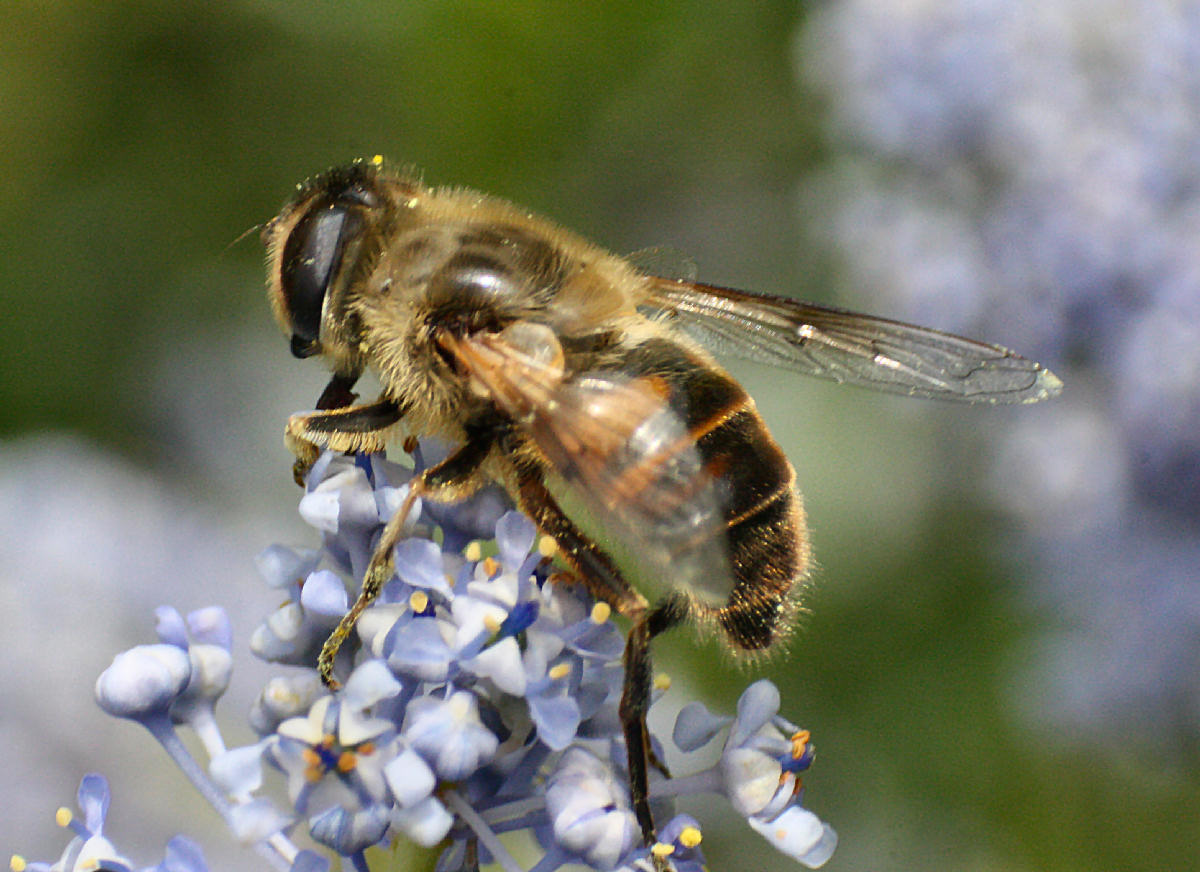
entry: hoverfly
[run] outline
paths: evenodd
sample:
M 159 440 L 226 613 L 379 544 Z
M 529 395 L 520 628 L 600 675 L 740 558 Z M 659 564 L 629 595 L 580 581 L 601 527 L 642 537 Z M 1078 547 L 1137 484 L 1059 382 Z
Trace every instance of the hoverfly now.
M 628 753 L 633 809 L 648 845 L 656 837 L 648 800 L 648 766 L 654 762 L 644 725 L 651 683 L 650 641 L 686 620 L 722 636 L 735 651 L 765 651 L 788 631 L 796 592 L 810 561 L 805 519 L 791 466 L 763 422 L 751 397 L 704 351 L 703 344 L 812 375 L 897 393 L 982 403 L 1030 403 L 1057 395 L 1062 383 L 1045 368 L 1000 347 L 925 328 L 790 299 L 659 277 L 515 205 L 470 190 L 430 188 L 374 158 L 324 172 L 304 184 L 266 229 L 270 302 L 296 357 L 322 356 L 333 372 L 314 412 L 292 416 L 285 431 L 299 481 L 322 449 L 381 452 L 402 423 L 408 433 L 446 438 L 460 447 L 415 479 L 406 502 L 386 526 L 364 576 L 360 596 L 320 652 L 321 679 L 335 688 L 334 657 L 360 615 L 392 574 L 392 553 L 416 497 L 461 500 L 488 481 L 500 481 L 542 532 L 554 538 L 564 562 L 590 593 L 630 620 L 620 712 Z M 602 534 L 621 542 L 649 568 L 643 585 L 670 579 L 648 600 L 577 516 L 599 519 Z M 367 368 L 379 377 L 383 393 L 371 402 L 356 403 L 352 387 Z

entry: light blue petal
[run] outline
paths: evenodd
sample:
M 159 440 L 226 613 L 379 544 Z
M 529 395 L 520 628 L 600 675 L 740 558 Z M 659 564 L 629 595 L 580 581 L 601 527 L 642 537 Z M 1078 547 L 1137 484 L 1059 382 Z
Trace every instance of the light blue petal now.
M 344 615 L 349 607 L 348 596 L 344 582 L 338 575 L 330 570 L 325 569 L 310 573 L 302 588 L 300 603 L 304 609 L 317 615 L 334 616 Z
M 382 700 L 395 696 L 402 690 L 402 686 L 389 669 L 384 661 L 372 658 L 356 667 L 347 680 L 342 694 L 344 702 L 347 706 L 356 710 L 363 710 Z
M 538 736 L 547 746 L 556 751 L 566 748 L 574 739 L 581 720 L 579 706 L 572 697 L 555 697 L 549 698 L 536 696 L 529 699 L 531 716 L 537 728 Z
M 780 703 L 779 691 L 773 683 L 766 679 L 761 679 L 748 687 L 739 698 L 737 706 L 737 715 L 727 740 L 727 747 L 741 746 L 747 742 L 777 713 Z
M 388 666 L 397 672 L 424 681 L 438 682 L 444 680 L 448 674 L 452 652 L 443 639 L 435 617 L 415 617 L 405 623 L 402 618 L 390 632 L 384 646 Z
M 256 798 L 248 802 L 235 805 L 230 814 L 230 827 L 235 837 L 244 844 L 250 844 L 261 841 L 291 825 L 295 819 L 284 814 L 265 798 Z
M 442 553 L 437 544 L 427 539 L 408 539 L 399 543 L 395 550 L 395 564 L 397 573 L 402 580 L 414 587 L 435 591 L 448 598 L 452 595 L 442 559 Z
M 296 584 L 310 573 L 315 568 L 317 561 L 316 553 L 310 550 L 297 551 L 281 545 L 273 545 L 261 551 L 255 559 L 256 567 L 260 575 L 271 588 L 281 588 Z
M 208 867 L 204 859 L 203 853 L 199 845 L 185 836 L 178 835 L 170 839 L 166 847 L 164 860 L 159 868 L 164 872 L 208 872 Z
M 430 796 L 412 808 L 394 811 L 392 816 L 394 824 L 416 843 L 427 848 L 433 847 L 445 838 L 454 822 L 454 818 L 437 798 Z
M 536 527 L 528 518 L 516 511 L 507 511 L 496 523 L 496 540 L 501 564 L 510 571 L 518 569 L 530 551 L 536 538 Z
M 388 826 L 388 810 L 386 806 L 376 804 L 352 813 L 340 807 L 334 807 L 310 819 L 310 833 L 313 839 L 344 855 L 349 855 L 375 844 L 383 838 Z
M 115 656 L 111 665 L 98 677 L 95 687 L 96 700 L 105 711 L 115 716 L 135 719 L 166 710 L 183 691 L 191 675 L 191 662 L 186 652 L 173 645 L 158 644 L 138 646 Z
M 833 829 L 820 821 L 814 813 L 797 806 L 793 806 L 769 823 L 753 817 L 748 819 L 751 826 L 780 851 L 810 868 L 818 868 L 832 856 L 837 844 L 837 836 Z
M 168 606 L 161 606 L 155 609 L 156 626 L 155 628 L 156 634 L 162 642 L 186 649 L 188 645 L 188 637 L 186 624 L 181 614 L 175 608 Z
M 263 743 L 257 743 L 252 745 L 231 749 L 213 758 L 209 765 L 209 772 L 213 779 L 226 793 L 234 795 L 243 795 L 252 793 L 262 785 L 262 763 Z
M 410 749 L 406 749 L 384 767 L 384 776 L 390 790 L 400 806 L 407 808 L 429 797 L 436 786 L 436 776 L 420 754 Z
M 694 751 L 709 743 L 718 732 L 732 720 L 728 717 L 714 715 L 699 701 L 688 704 L 679 712 L 673 730 L 673 739 L 677 747 L 684 752 Z
M 85 825 L 90 833 L 94 835 L 101 833 L 111 799 L 111 794 L 107 780 L 103 775 L 92 773 L 84 776 L 81 781 L 77 794 L 77 804 L 83 815 Z
M 228 615 L 224 608 L 217 606 L 211 606 L 190 612 L 187 616 L 187 626 L 193 642 L 217 646 L 229 651 L 232 647 L 232 626 Z

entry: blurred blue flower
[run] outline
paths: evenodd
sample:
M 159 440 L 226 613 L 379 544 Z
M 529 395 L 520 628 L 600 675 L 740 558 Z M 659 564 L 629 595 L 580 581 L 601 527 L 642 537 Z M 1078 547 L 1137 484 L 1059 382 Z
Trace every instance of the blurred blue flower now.
M 1059 372 L 1067 386 L 1062 398 L 995 431 L 993 498 L 1025 523 L 1022 547 L 1035 565 L 1031 607 L 1060 619 L 1044 636 L 1040 664 L 1013 696 L 1019 708 L 1058 727 L 1065 723 L 1106 735 L 1113 718 L 1138 721 L 1137 732 L 1190 745 L 1200 718 L 1200 673 L 1190 667 L 1200 653 L 1200 590 L 1195 583 L 1200 540 L 1200 222 L 1200 18 L 1189 4 L 1162 4 L 1147 0 L 1057 0 L 1035 3 L 977 0 L 946 4 L 851 0 L 823 7 L 807 23 L 796 44 L 803 79 L 820 90 L 830 106 L 834 141 L 844 149 L 834 169 L 807 185 L 805 196 L 823 225 L 812 227 L 842 259 L 850 286 L 872 294 L 850 302 L 962 333 L 997 339 Z
M 117 852 L 115 846 L 102 834 L 111 798 L 107 780 L 99 774 L 88 774 L 82 779 L 77 795 L 78 806 L 83 815 L 82 820 L 64 808 L 59 810 L 57 818 L 61 826 L 71 829 L 74 835 L 56 863 L 30 862 L 21 857 L 13 857 L 9 864 L 13 872 L 93 872 L 100 869 L 109 872 L 135 872 L 135 867 Z M 193 841 L 177 835 L 168 842 L 163 861 L 153 866 L 141 868 L 140 872 L 209 872 L 201 850 Z

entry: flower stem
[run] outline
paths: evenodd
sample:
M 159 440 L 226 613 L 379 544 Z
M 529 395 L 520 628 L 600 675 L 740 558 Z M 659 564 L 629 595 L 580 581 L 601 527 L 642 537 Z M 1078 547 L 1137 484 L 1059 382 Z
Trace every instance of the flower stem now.
M 492 855 L 493 861 L 497 863 L 507 872 L 524 872 L 486 822 L 456 790 L 446 790 L 442 796 L 443 800 L 473 831 L 481 844 Z

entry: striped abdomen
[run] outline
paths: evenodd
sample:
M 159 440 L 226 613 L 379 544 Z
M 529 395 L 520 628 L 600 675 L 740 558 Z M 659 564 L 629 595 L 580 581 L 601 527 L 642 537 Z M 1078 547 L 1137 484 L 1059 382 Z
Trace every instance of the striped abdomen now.
M 794 470 L 769 432 L 746 391 L 721 370 L 670 339 L 653 338 L 636 345 L 623 359 L 623 371 L 630 375 L 654 378 L 664 386 L 666 402 L 686 427 L 695 444 L 702 465 L 714 483 L 724 521 L 724 540 L 733 582 L 725 604 L 694 603 L 703 616 L 714 619 L 735 646 L 748 652 L 767 648 L 785 628 L 790 591 L 808 567 L 808 545 L 801 502 L 794 488 Z

